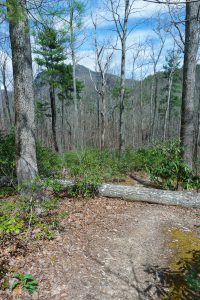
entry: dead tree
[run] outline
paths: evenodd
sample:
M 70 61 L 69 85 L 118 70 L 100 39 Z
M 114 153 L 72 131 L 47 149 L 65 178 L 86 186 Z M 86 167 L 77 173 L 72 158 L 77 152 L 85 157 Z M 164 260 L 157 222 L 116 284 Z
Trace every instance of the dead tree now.
M 156 35 L 159 40 L 159 46 L 154 44 L 153 40 L 149 40 L 149 44 L 151 51 L 150 57 L 153 65 L 153 72 L 151 86 L 150 109 L 150 129 L 151 127 L 150 140 L 154 142 L 156 131 L 159 106 L 158 93 L 158 73 L 157 75 L 158 70 L 158 66 L 164 46 L 165 45 L 166 37 L 161 26 L 161 23 L 160 16 L 158 16 L 158 21 L 159 21 L 158 25 L 154 30 L 154 31 Z
M 119 107 L 119 151 L 120 153 L 124 151 L 125 147 L 125 127 L 124 112 L 125 90 L 125 70 L 126 62 L 127 42 L 127 38 L 130 32 L 127 27 L 130 15 L 133 13 L 134 9 L 133 5 L 135 1 L 133 0 L 109 0 L 108 3 L 107 7 L 110 12 L 111 12 L 112 16 L 115 26 L 116 31 L 120 41 L 121 60 L 120 73 L 120 84 Z
M 95 20 L 92 16 L 92 20 L 94 28 L 94 40 L 95 52 L 96 66 L 96 70 L 100 75 L 100 84 L 96 83 L 93 79 L 90 71 L 90 76 L 95 88 L 95 89 L 99 96 L 101 101 L 100 106 L 100 148 L 103 149 L 105 148 L 106 123 L 106 97 L 107 79 L 107 75 L 111 60 L 112 60 L 113 53 L 113 49 L 109 50 L 109 43 L 105 42 L 101 45 L 99 43 L 97 39 L 97 17 Z

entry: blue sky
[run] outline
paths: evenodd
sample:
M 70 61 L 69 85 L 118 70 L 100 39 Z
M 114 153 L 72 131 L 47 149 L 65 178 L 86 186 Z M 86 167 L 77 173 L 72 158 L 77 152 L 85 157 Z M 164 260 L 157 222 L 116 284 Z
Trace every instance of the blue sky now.
M 167 6 L 162 4 L 148 3 L 142 0 L 134 0 L 133 11 L 129 18 L 128 29 L 130 32 L 134 27 L 134 29 L 130 34 L 127 40 L 127 48 L 128 46 L 126 65 L 126 76 L 128 77 L 132 76 L 132 70 L 133 58 L 138 53 L 138 49 L 140 49 L 135 66 L 135 78 L 141 78 L 151 73 L 152 73 L 152 53 L 154 52 L 155 58 L 159 51 L 161 43 L 159 37 L 154 30 L 159 24 L 158 14 L 161 16 L 160 27 L 166 28 L 169 23 L 167 21 L 169 17 Z M 84 65 L 90 69 L 95 70 L 95 56 L 93 38 L 93 25 L 91 19 L 91 13 L 97 17 L 97 38 L 100 46 L 103 43 L 110 44 L 115 43 L 117 35 L 116 35 L 114 23 L 112 21 L 112 16 L 104 6 L 104 0 L 82 0 L 86 5 L 86 12 L 83 18 L 83 31 L 80 36 L 80 41 L 83 34 L 85 37 L 85 41 L 77 51 L 77 62 Z M 161 28 L 161 34 L 165 42 L 161 56 L 156 70 L 161 70 L 164 63 L 167 52 L 174 47 L 174 42 L 172 36 Z M 110 72 L 117 74 L 119 74 L 120 66 L 120 51 L 115 51 L 113 57 L 110 67 Z M 119 11 L 120 16 L 123 16 L 123 5 Z M 1 24 L 1 30 L 6 31 L 6 26 Z M 115 1 L 119 1 L 123 4 L 125 0 L 113 0 Z M 118 40 L 117 47 L 120 50 L 120 44 Z M 55 5 L 55 1 L 51 1 L 51 5 Z M 60 22 L 59 22 L 59 26 L 66 26 Z M 34 69 L 36 73 L 36 67 L 34 63 Z M 179 8 L 180 12 L 184 11 Z
M 132 73 L 132 65 L 133 57 L 138 52 L 138 48 L 140 48 L 140 53 L 136 62 L 135 75 L 138 78 L 152 73 L 152 52 L 154 52 L 154 56 L 156 56 L 160 49 L 161 42 L 159 37 L 154 30 L 158 26 L 162 28 L 160 31 L 162 37 L 165 41 L 162 53 L 156 70 L 161 70 L 165 60 L 168 51 L 174 49 L 174 40 L 169 32 L 166 32 L 166 28 L 170 25 L 169 18 L 168 8 L 166 5 L 150 3 L 140 0 L 134 0 L 133 12 L 130 16 L 128 26 L 129 31 L 133 29 L 127 40 L 127 45 L 129 49 L 127 52 L 126 76 L 130 77 Z M 102 2 L 104 1 L 99 1 L 89 0 L 87 7 L 88 7 L 87 14 L 84 18 L 85 34 L 86 32 L 88 38 L 79 50 L 80 63 L 94 70 L 95 68 L 95 59 L 93 41 L 93 26 L 91 20 L 90 15 L 91 11 L 95 17 L 97 15 L 98 23 L 97 37 L 100 44 L 106 41 L 115 41 L 116 39 L 115 27 L 110 13 L 103 7 Z M 111 72 L 118 74 L 120 67 L 120 51 L 116 51 L 113 57 L 113 60 L 111 64 Z M 178 8 L 183 16 L 184 12 L 180 5 Z M 119 9 L 120 16 L 123 16 L 123 8 L 122 6 L 120 11 Z M 120 48 L 120 44 L 118 41 L 118 48 Z M 179 38 L 180 37 L 176 36 L 178 42 Z M 175 36 L 177 33 L 175 30 L 174 32 Z

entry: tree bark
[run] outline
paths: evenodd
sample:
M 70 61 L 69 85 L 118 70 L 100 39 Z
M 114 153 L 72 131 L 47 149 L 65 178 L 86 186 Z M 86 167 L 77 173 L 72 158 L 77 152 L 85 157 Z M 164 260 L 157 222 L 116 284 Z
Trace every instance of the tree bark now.
M 15 124 L 16 146 L 16 169 L 18 181 L 19 182 L 30 180 L 37 176 L 38 173 L 36 156 L 35 133 L 35 123 L 34 98 L 32 64 L 31 49 L 29 28 L 28 19 L 26 11 L 26 0 L 17 0 L 14 4 L 12 0 L 8 0 L 7 3 L 9 8 L 8 12 L 9 20 L 9 28 L 12 52 L 12 59 L 14 83 L 14 92 L 15 114 Z M 15 15 L 19 8 L 21 12 L 20 17 Z
M 197 57 L 199 37 L 199 26 L 198 15 L 199 3 L 191 2 L 186 2 L 186 11 L 185 34 L 184 56 L 183 77 L 182 102 L 181 123 L 181 132 L 180 134 L 181 144 L 183 151 L 183 155 L 182 153 L 184 163 L 190 168 L 193 169 L 193 158 L 194 136 L 194 98 L 195 80 L 195 76 Z

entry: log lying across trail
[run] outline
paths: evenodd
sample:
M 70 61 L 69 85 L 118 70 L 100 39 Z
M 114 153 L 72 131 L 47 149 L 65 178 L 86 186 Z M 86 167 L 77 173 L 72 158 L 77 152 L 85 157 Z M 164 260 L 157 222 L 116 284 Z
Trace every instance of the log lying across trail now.
M 120 198 L 131 201 L 138 201 L 158 204 L 171 205 L 177 205 L 185 207 L 191 207 L 200 208 L 200 193 L 191 192 L 183 191 L 182 192 L 178 191 L 173 191 L 157 189 L 141 187 L 139 186 L 127 186 L 111 184 L 103 184 L 99 186 L 98 191 L 100 196 L 114 198 Z M 58 180 L 65 187 L 73 186 L 75 184 L 74 181 L 68 180 Z

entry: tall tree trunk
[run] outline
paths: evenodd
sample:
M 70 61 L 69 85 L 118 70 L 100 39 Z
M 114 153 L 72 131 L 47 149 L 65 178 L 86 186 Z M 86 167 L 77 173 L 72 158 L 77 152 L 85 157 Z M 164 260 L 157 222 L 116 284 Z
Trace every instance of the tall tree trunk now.
M 122 41 L 122 48 L 121 65 L 120 84 L 120 93 L 119 120 L 119 151 L 120 153 L 124 151 L 125 147 L 125 132 L 124 113 L 124 109 L 125 91 L 125 72 L 126 54 L 126 39 L 125 37 Z
M 183 151 L 183 159 L 185 163 L 189 168 L 193 168 L 193 158 L 194 136 L 194 98 L 195 80 L 195 76 L 197 56 L 199 37 L 199 26 L 198 15 L 199 3 L 193 3 L 188 1 L 186 4 L 186 11 L 185 34 L 184 59 L 183 74 L 182 104 L 181 121 L 181 135 L 180 133 L 181 144 Z
M 158 79 L 156 73 L 155 75 L 155 81 L 153 98 L 154 106 L 153 114 L 152 119 L 153 117 L 152 122 L 152 135 L 151 139 L 152 143 L 155 139 L 156 133 L 157 122 L 158 114 L 158 94 L 157 96 L 158 92 Z
M 58 152 L 59 150 L 57 140 L 56 123 L 56 111 L 55 96 L 55 92 L 54 88 L 50 86 L 49 90 L 50 96 L 51 108 L 52 122 L 52 126 L 53 142 L 55 151 Z
M 105 84 L 106 84 L 103 80 L 102 84 L 102 88 L 101 93 L 102 91 L 101 98 L 101 145 L 100 145 L 102 150 L 103 149 L 105 148 L 105 140 L 106 124 L 106 109 L 105 92 Z
M 139 146 L 142 146 L 144 142 L 144 131 L 143 116 L 143 93 L 142 95 L 143 89 L 143 82 L 144 81 L 140 80 L 140 97 L 139 106 L 140 114 L 139 112 L 140 116 L 140 131 L 141 139 L 140 137 L 141 145 Z
M 61 106 L 61 142 L 62 150 L 64 153 L 65 148 L 65 144 L 64 131 L 64 99 L 62 99 Z
M 77 91 L 76 78 L 76 66 L 75 55 L 74 46 L 72 46 L 72 55 L 73 73 L 73 91 L 74 109 L 74 114 L 75 112 L 74 119 L 74 143 L 75 149 L 77 149 L 79 145 L 79 126 L 79 121 L 78 114 L 79 116 L 78 109 Z
M 173 73 L 171 72 L 169 77 L 168 84 L 168 90 L 167 103 L 167 107 L 165 112 L 164 125 L 163 139 L 166 140 L 167 133 L 168 131 L 169 121 L 170 109 L 171 93 L 173 78 Z
M 38 173 L 36 156 L 35 133 L 35 123 L 34 100 L 33 79 L 32 66 L 31 49 L 29 27 L 26 9 L 26 0 L 16 0 L 13 4 L 13 0 L 8 0 L 7 2 L 9 9 L 8 13 L 9 17 L 9 28 L 12 52 L 12 59 L 14 83 L 14 92 L 15 114 L 15 123 L 16 145 L 16 167 L 18 182 L 30 180 L 37 176 Z M 20 17 L 15 14 L 19 14 L 20 9 Z
M 70 22 L 69 20 L 70 28 L 69 26 L 70 32 L 70 40 L 71 56 L 72 60 L 73 76 L 73 92 L 74 110 L 74 146 L 75 150 L 77 148 L 79 143 L 78 130 L 79 123 L 78 112 L 77 90 L 76 77 L 76 66 L 75 47 L 75 41 L 74 24 L 75 20 L 74 19 L 74 9 L 75 9 L 73 1 L 71 2 L 70 3 Z
M 194 153 L 194 159 L 195 163 L 197 162 L 198 158 L 198 149 L 199 145 L 200 131 L 200 94 L 199 96 L 198 103 L 197 118 L 196 125 L 195 138 Z
M 124 10 L 122 18 L 121 15 L 122 14 L 121 9 L 119 12 L 120 2 L 121 1 L 109 0 L 111 6 L 110 10 L 112 14 L 114 22 L 115 22 L 115 28 L 117 33 L 120 40 L 121 48 L 121 56 L 120 77 L 120 84 L 119 105 L 119 133 L 118 137 L 119 143 L 119 153 L 121 154 L 125 149 L 125 122 L 124 111 L 125 91 L 125 76 L 126 56 L 126 52 L 127 32 L 127 28 L 128 20 L 132 10 L 132 4 L 130 4 L 130 0 L 124 0 Z
M 2 74 L 2 80 L 4 91 L 4 95 L 6 107 L 8 115 L 8 117 L 10 125 L 12 125 L 12 120 L 10 108 L 10 102 L 7 88 L 6 81 L 6 67 L 7 59 L 4 59 L 4 60 L 1 72 Z
M 127 30 L 127 26 L 129 14 L 129 8 L 130 2 L 129 0 L 125 0 L 125 4 L 124 19 L 123 23 L 122 34 L 120 35 L 122 51 L 121 54 L 121 61 L 120 80 L 120 92 L 119 121 L 119 151 L 120 153 L 124 151 L 125 149 L 125 129 L 124 110 L 125 90 L 125 75 L 126 55 L 126 50 Z
M 8 119 L 7 116 L 6 106 L 3 100 L 2 102 L 2 127 L 3 131 L 7 132 L 7 126 L 8 128 L 7 119 Z M 2 90 L 1 93 L 1 98 L 3 99 L 4 96 Z
M 100 97 L 97 97 L 97 128 L 98 136 L 99 146 L 101 149 L 101 128 L 100 121 L 101 117 L 100 106 L 100 101 L 101 101 Z
M 149 125 L 149 143 L 153 142 L 152 141 L 152 135 L 153 119 L 153 98 L 154 92 L 155 78 L 155 74 L 153 74 L 151 82 L 151 87 L 150 102 L 150 115 L 149 122 L 150 120 Z

